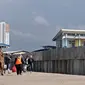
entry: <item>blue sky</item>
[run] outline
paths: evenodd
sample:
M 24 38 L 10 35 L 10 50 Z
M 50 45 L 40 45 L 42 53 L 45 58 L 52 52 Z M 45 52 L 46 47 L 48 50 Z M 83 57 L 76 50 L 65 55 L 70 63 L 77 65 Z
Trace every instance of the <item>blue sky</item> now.
M 85 29 L 85 0 L 0 0 L 0 21 L 4 21 L 10 24 L 10 34 L 11 38 L 10 42 L 11 46 L 9 50 L 26 50 L 31 51 L 40 48 L 40 46 L 47 45 L 55 45 L 55 44 L 52 40 L 52 39 L 56 34 L 60 28 L 64 28 L 81 29 Z

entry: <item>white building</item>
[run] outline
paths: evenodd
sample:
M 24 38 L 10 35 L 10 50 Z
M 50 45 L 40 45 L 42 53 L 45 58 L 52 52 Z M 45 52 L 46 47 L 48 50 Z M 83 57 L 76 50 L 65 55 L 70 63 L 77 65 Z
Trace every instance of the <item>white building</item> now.
M 0 22 L 0 45 L 5 44 L 3 45 L 8 45 L 9 46 L 10 45 L 9 40 L 9 24 L 8 24 L 5 22 Z
M 85 30 L 79 30 L 65 29 L 61 29 L 56 35 L 53 39 L 53 41 L 56 41 L 56 46 L 59 47 L 72 47 L 85 46 Z

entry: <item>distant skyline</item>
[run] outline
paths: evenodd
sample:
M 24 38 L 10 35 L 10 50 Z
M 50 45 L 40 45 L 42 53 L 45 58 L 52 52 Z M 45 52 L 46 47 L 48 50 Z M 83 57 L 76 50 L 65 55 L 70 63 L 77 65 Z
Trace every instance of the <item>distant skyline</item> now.
M 7 50 L 25 50 L 32 51 L 39 48 L 44 45 L 55 45 L 55 42 L 52 41 L 52 39 L 57 33 L 60 28 L 70 28 L 75 29 L 73 28 L 80 29 L 85 29 L 85 9 L 84 11 L 85 5 L 85 0 L 0 0 L 0 22 L 4 21 L 10 24 L 10 31 L 11 41 L 10 40 L 11 47 Z

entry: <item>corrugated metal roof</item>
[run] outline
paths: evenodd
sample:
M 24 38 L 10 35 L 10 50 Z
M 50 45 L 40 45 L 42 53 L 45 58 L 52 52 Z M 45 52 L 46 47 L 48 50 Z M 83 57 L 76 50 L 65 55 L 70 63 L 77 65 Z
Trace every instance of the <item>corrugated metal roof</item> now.
M 49 49 L 39 49 L 34 51 L 32 52 L 36 52 L 48 50 Z
M 71 31 L 76 32 L 85 32 L 85 30 L 77 29 L 61 29 L 62 31 L 66 31 L 73 32 Z
M 74 29 L 60 29 L 60 30 L 52 40 L 55 41 L 58 36 L 64 32 L 65 33 L 76 33 L 83 34 L 81 33 L 85 34 L 85 30 L 82 30 L 78 29 L 80 30 Z
M 26 52 L 30 53 L 27 51 L 17 50 L 19 51 L 7 51 L 3 53 L 7 53 L 10 54 L 13 53 L 17 53 Z
M 57 47 L 55 46 L 48 45 L 44 46 L 41 46 L 46 49 L 51 49 L 49 48 L 55 49 Z
M 8 47 L 11 46 L 3 43 L 0 43 L 0 46 L 6 47 L 7 45 Z

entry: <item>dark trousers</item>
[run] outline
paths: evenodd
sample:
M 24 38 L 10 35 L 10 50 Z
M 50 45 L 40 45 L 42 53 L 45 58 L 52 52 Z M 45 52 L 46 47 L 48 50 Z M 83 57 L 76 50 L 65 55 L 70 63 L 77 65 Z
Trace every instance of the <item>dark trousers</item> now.
M 21 76 L 22 72 L 22 64 L 18 64 L 20 65 L 16 65 L 17 73 L 18 76 L 20 74 Z
M 31 63 L 30 66 L 30 71 L 33 71 L 33 63 Z

